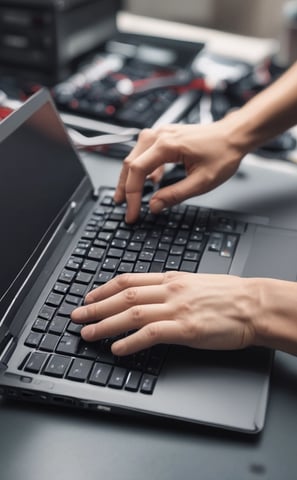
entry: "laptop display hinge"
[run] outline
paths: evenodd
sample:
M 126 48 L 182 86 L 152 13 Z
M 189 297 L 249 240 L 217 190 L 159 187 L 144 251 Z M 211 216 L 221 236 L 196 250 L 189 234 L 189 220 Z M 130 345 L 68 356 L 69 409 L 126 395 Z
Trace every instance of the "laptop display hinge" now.
M 77 210 L 77 206 L 78 206 L 77 202 L 73 201 L 72 201 L 69 206 L 64 216 L 63 221 L 63 225 L 66 230 L 70 229 L 69 228 L 72 224 L 74 220 Z
M 7 368 L 7 364 L 17 344 L 15 337 L 14 338 L 8 330 L 1 342 L 0 347 L 1 351 L 0 356 L 0 373 L 4 372 Z

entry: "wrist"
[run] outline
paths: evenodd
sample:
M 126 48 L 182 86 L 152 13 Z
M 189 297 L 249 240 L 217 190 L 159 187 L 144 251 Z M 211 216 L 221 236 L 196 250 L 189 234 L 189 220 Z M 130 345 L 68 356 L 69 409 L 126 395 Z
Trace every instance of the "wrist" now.
M 238 156 L 242 158 L 244 156 L 248 153 L 256 149 L 264 140 L 261 132 L 261 128 L 257 127 L 255 119 L 250 117 L 243 107 L 243 108 L 234 111 L 227 115 L 222 121 L 224 124 L 224 129 L 228 143 L 233 150 L 237 152 Z
M 256 297 L 256 307 L 253 311 L 251 322 L 253 326 L 254 338 L 254 344 L 260 346 L 281 350 L 297 355 L 297 322 L 296 318 L 297 304 L 297 283 L 273 279 L 260 278 L 254 279 L 254 285 L 257 292 Z

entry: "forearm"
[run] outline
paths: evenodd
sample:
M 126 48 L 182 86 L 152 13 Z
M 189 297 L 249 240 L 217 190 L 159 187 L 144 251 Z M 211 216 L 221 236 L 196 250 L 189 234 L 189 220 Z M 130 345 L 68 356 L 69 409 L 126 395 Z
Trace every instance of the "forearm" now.
M 289 282 L 280 280 L 268 279 L 256 279 L 259 295 L 259 309 L 255 319 L 253 319 L 255 332 L 256 344 L 279 350 L 285 351 L 292 354 L 297 355 L 297 284 L 294 282 Z
M 257 95 L 239 110 L 232 113 L 223 120 L 229 132 L 231 140 L 239 150 L 245 153 L 255 149 L 269 139 L 293 126 L 297 123 L 297 63 L 296 63 L 276 81 L 262 92 Z

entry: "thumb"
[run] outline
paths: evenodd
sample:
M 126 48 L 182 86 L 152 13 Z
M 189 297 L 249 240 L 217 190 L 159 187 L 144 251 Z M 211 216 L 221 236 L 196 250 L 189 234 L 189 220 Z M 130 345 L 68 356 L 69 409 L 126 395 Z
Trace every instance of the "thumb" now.
M 199 193 L 199 186 L 197 180 L 195 182 L 194 178 L 187 177 L 178 182 L 166 187 L 162 188 L 155 193 L 151 198 L 150 203 L 150 208 L 152 213 L 156 214 L 160 212 L 165 208 L 175 205 Z

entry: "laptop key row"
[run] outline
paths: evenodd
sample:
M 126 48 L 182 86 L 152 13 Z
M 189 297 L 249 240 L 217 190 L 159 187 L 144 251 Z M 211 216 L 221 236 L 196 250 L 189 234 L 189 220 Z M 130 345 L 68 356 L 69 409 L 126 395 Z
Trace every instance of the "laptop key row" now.
M 55 354 L 48 355 L 46 352 L 34 351 L 29 356 L 24 366 L 24 371 L 32 373 L 40 373 L 57 378 L 65 378 L 72 381 L 81 382 L 87 382 L 94 385 L 118 389 L 124 389 L 131 392 L 139 392 L 147 394 L 152 394 L 157 379 L 156 375 L 142 372 L 138 370 L 130 370 L 127 368 L 99 362 L 94 362 L 88 359 L 73 358 L 65 355 Z

